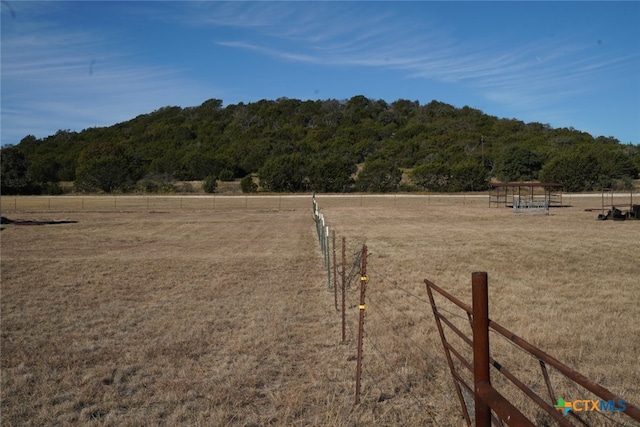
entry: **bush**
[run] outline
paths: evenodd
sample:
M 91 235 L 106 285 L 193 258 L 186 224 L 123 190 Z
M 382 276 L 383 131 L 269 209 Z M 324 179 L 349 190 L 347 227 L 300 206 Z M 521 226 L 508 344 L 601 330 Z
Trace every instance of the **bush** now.
M 234 173 L 230 170 L 229 169 L 225 169 L 221 171 L 220 170 L 219 176 L 218 178 L 222 181 L 233 181 L 234 177 Z
M 45 194 L 54 195 L 60 195 L 64 194 L 64 189 L 57 183 L 50 182 L 45 184 L 43 189 L 43 193 Z
M 278 192 L 298 192 L 308 190 L 308 183 L 306 171 L 306 159 L 301 153 L 293 153 L 267 159 L 262 168 L 259 169 L 258 174 L 262 188 L 267 191 Z
M 217 189 L 217 180 L 216 176 L 212 175 L 210 175 L 204 179 L 202 186 L 203 190 L 207 193 L 215 193 Z
M 145 193 L 171 193 L 175 192 L 175 189 L 173 183 L 170 178 L 160 175 L 149 175 L 137 183 L 137 191 Z
M 256 183 L 254 182 L 252 176 L 248 175 L 243 178 L 240 182 L 241 189 L 243 193 L 253 193 L 257 192 L 258 187 Z
M 364 166 L 356 178 L 356 188 L 358 191 L 373 192 L 378 192 L 383 193 L 397 191 L 399 185 L 402 178 L 402 171 L 389 161 L 382 159 L 376 159 L 371 161 L 366 161 Z
M 193 185 L 189 182 L 183 182 L 179 183 L 174 186 L 175 190 L 176 191 L 184 193 L 191 193 L 195 192 Z

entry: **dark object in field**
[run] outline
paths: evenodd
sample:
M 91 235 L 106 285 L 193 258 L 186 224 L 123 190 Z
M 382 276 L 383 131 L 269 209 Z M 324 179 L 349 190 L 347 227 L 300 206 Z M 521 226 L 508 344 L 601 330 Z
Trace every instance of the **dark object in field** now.
M 606 215 L 600 214 L 598 216 L 598 220 L 606 220 L 611 219 L 615 221 L 625 220 L 629 217 L 629 213 L 628 212 L 624 212 L 612 206 L 612 210 L 609 210 Z
M 1 224 L 25 225 L 40 225 L 57 224 L 61 224 L 76 223 L 79 221 L 63 220 L 12 220 L 2 216 L 0 219 Z

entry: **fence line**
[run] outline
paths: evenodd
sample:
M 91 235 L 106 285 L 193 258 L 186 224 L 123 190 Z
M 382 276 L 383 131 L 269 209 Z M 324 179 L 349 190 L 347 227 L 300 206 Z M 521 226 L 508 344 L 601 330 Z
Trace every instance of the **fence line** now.
M 214 195 L 72 195 L 50 196 L 1 196 L 0 201 L 3 211 L 118 211 L 173 210 L 251 210 L 274 209 L 281 210 L 302 208 L 307 202 L 308 198 L 297 195 Z
M 428 365 L 436 357 L 421 343 L 424 332 L 423 325 L 428 322 L 425 314 L 421 325 L 404 313 L 392 300 L 391 292 L 402 294 L 405 302 L 427 306 L 428 302 L 424 297 L 402 287 L 377 268 L 369 265 L 367 248 L 365 242 L 357 242 L 346 248 L 346 238 L 342 236 L 342 248 L 334 248 L 342 251 L 345 255 L 341 262 L 333 267 L 339 269 L 339 274 L 332 275 L 334 281 L 329 290 L 340 293 L 340 299 L 345 300 L 341 314 L 344 316 L 342 342 L 349 346 L 354 345 L 356 366 L 354 378 L 356 392 L 355 405 L 360 404 L 362 399 L 392 406 L 412 407 L 414 412 L 435 425 L 440 425 L 424 390 L 425 385 L 433 388 L 433 384 L 419 380 L 432 374 L 427 371 L 436 368 L 442 364 Z M 313 210 L 321 253 L 325 253 L 327 239 L 322 227 L 329 227 L 332 243 L 334 231 L 319 208 L 318 201 L 314 197 Z M 417 357 L 399 349 L 402 344 L 408 342 L 419 351 Z M 444 396 L 447 390 L 438 390 Z M 336 283 L 336 276 L 343 283 Z M 352 286 L 357 280 L 360 286 Z M 377 394 L 371 397 L 371 391 Z
M 365 392 L 372 388 L 378 391 L 378 398 L 363 394 L 365 401 L 374 404 L 411 405 L 431 423 L 441 425 L 431 403 L 434 393 L 458 396 L 462 417 L 468 425 L 550 425 L 571 426 L 575 423 L 586 425 L 599 422 L 608 425 L 627 425 L 628 420 L 640 421 L 640 409 L 573 370 L 505 328 L 489 319 L 486 272 L 472 274 L 473 305 L 468 305 L 431 282 L 425 279 L 428 300 L 405 284 L 399 284 L 375 265 L 376 258 L 367 257 L 367 245 L 358 242 L 358 250 L 350 249 L 350 260 L 346 259 L 346 239 L 342 237 L 342 260 L 337 262 L 335 231 L 332 230 L 333 256 L 333 283 L 328 279 L 329 287 L 334 293 L 334 302 L 337 311 L 337 292 L 342 295 L 342 344 L 357 344 L 356 369 L 356 405 L 361 404 L 360 388 L 364 385 Z M 494 357 L 501 345 L 516 349 L 536 364 L 539 380 L 523 380 Z M 403 308 L 412 303 L 425 308 L 425 313 L 431 309 L 444 351 L 434 352 L 424 345 L 426 328 L 419 328 L 426 319 L 409 317 Z M 566 411 L 561 395 L 568 388 L 582 392 L 592 405 L 600 398 L 605 411 L 576 414 L 579 409 Z M 314 212 L 322 254 L 327 253 L 329 228 L 314 196 Z M 428 381 L 437 373 L 445 373 L 447 364 L 453 381 L 446 386 L 436 381 Z M 358 309 L 358 319 L 345 311 L 349 300 L 349 310 Z M 349 285 L 360 275 L 360 290 Z M 489 335 L 495 339 L 489 351 Z M 490 370 L 502 374 L 491 377 Z M 346 328 L 351 334 L 346 340 Z M 436 302 L 436 296 L 443 301 Z
M 355 403 L 356 405 L 360 403 L 361 383 L 362 357 L 364 333 L 364 327 L 366 308 L 366 287 L 368 280 L 366 269 L 367 261 L 367 248 L 365 244 L 362 249 L 361 266 L 360 291 L 359 307 L 358 337 L 356 365 L 356 380 Z
M 131 210 L 135 211 L 164 209 L 169 210 L 193 209 L 202 210 L 251 209 L 290 209 L 305 208 L 308 202 L 309 194 L 238 194 L 234 195 L 220 194 L 120 194 L 108 195 L 69 194 L 65 195 L 17 196 L 1 195 L 0 201 L 3 211 L 104 211 Z M 465 206 L 485 206 L 487 196 L 482 194 L 461 195 L 457 194 L 387 194 L 383 195 L 369 194 L 323 194 L 313 198 L 321 200 L 327 206 L 376 207 L 421 207 L 442 204 Z

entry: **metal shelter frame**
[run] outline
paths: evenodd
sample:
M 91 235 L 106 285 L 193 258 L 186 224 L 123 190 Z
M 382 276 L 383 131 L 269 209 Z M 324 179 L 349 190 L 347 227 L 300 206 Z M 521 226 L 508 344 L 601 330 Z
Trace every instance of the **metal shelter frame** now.
M 536 200 L 544 200 L 545 204 L 551 207 L 555 206 L 558 207 L 562 206 L 562 191 L 563 185 L 559 183 L 547 182 L 491 182 L 489 192 L 489 207 L 495 205 L 497 207 L 503 206 L 508 207 L 512 207 L 515 199 L 520 201 L 525 200 L 529 202 Z

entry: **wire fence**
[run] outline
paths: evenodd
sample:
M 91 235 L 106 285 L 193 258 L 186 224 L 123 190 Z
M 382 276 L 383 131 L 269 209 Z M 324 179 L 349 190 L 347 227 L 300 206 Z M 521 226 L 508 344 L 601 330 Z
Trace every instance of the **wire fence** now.
M 3 211 L 133 211 L 156 210 L 218 210 L 241 209 L 292 209 L 307 208 L 309 194 L 239 194 L 235 195 L 219 194 L 170 194 L 166 195 L 152 194 L 120 194 L 106 195 L 71 194 L 54 196 L 49 195 L 37 196 L 13 196 L 1 195 L 0 204 Z M 465 206 L 486 206 L 488 198 L 485 194 L 459 195 L 436 194 L 432 195 L 414 194 L 389 194 L 383 195 L 361 194 L 318 195 L 325 207 L 336 206 L 367 207 L 423 207 L 427 205 L 443 204 Z
M 419 412 L 430 425 L 449 425 L 452 417 L 444 418 L 441 412 L 452 409 L 452 402 L 459 401 L 459 419 L 470 426 L 506 425 L 571 426 L 575 425 L 632 426 L 640 423 L 640 409 L 586 378 L 488 318 L 488 296 L 484 296 L 487 307 L 484 316 L 485 326 L 479 326 L 483 317 L 477 310 L 483 303 L 476 301 L 476 274 L 485 275 L 485 294 L 487 290 L 486 273 L 474 273 L 472 283 L 474 294 L 473 305 L 467 305 L 426 279 L 426 289 L 414 283 L 402 283 L 384 270 L 370 253 L 365 241 L 352 242 L 348 245 L 331 230 L 314 197 L 313 208 L 321 250 L 325 257 L 328 289 L 335 293 L 336 308 L 343 316 L 343 343 L 357 346 L 354 398 L 354 405 L 366 402 L 403 411 Z M 434 337 L 439 335 L 442 346 L 434 345 Z M 448 409 L 443 408 L 442 397 L 450 403 Z M 481 367 L 486 378 L 482 379 L 476 369 Z M 486 337 L 486 341 L 481 340 L 477 327 Z M 338 296 L 345 302 L 339 310 Z M 342 261 L 334 254 L 342 251 Z M 339 252 L 336 241 L 342 242 Z M 334 253 L 332 264 L 330 253 Z
M 0 208 L 5 212 L 35 211 L 39 212 L 50 211 L 146 211 L 205 210 L 219 211 L 224 210 L 275 210 L 308 209 L 309 194 L 204 194 L 200 193 L 168 194 L 80 194 L 28 196 L 0 195 Z M 454 208 L 487 207 L 491 198 L 484 192 L 470 194 L 415 194 L 409 193 L 393 194 L 323 194 L 313 198 L 321 201 L 324 208 L 343 207 L 423 209 L 429 206 L 445 205 Z M 572 194 L 568 193 L 563 195 L 563 205 L 576 204 L 601 211 L 601 194 Z
M 380 266 L 377 258 L 367 251 L 365 239 L 348 242 L 344 237 L 334 239 L 335 232 L 319 209 L 318 202 L 314 197 L 313 209 L 320 250 L 324 257 L 328 290 L 336 294 L 336 311 L 343 316 L 343 344 L 356 347 L 353 400 L 355 404 L 372 402 L 383 410 L 419 414 L 419 418 L 431 425 L 448 425 L 442 410 L 446 403 L 439 403 L 433 399 L 433 395 L 446 396 L 453 390 L 449 383 L 429 380 L 443 377 L 446 364 L 441 355 L 424 339 L 436 330 L 428 313 L 429 303 L 420 284 L 400 283 Z M 407 314 L 407 307 L 422 307 L 421 316 L 417 317 Z M 343 256 L 331 256 L 334 252 Z
M 159 195 L 64 195 L 62 196 L 1 196 L 0 201 L 3 212 L 12 211 L 144 211 L 207 210 L 284 210 L 301 208 L 308 203 L 308 196 L 290 195 L 170 195 L 163 196 Z

